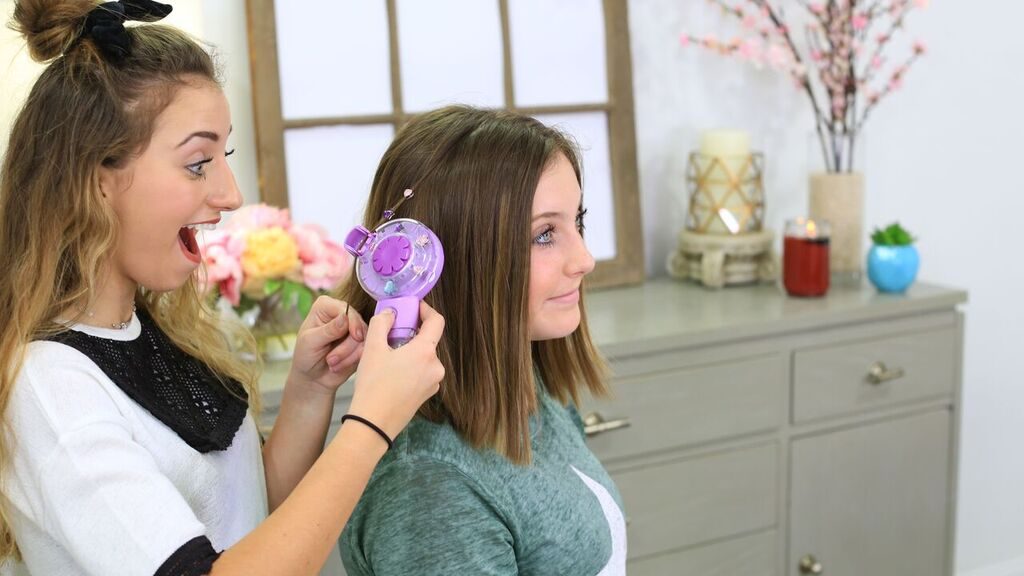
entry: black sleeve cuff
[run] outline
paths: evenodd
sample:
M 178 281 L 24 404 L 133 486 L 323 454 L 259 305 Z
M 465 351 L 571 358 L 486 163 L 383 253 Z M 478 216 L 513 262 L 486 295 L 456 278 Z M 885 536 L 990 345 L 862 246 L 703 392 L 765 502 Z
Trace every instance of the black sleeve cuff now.
M 157 569 L 155 576 L 205 576 L 211 572 L 214 561 L 220 556 L 220 552 L 215 551 L 207 536 L 200 536 L 188 541 L 179 548 Z

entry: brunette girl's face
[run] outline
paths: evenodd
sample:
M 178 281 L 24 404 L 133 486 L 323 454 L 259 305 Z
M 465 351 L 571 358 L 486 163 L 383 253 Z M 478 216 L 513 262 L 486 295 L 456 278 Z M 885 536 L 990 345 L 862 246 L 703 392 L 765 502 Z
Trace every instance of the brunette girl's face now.
M 580 288 L 583 277 L 594 269 L 595 261 L 587 249 L 581 234 L 583 213 L 581 209 L 582 192 L 572 165 L 565 155 L 558 153 L 541 175 L 533 200 L 531 230 L 532 238 L 528 302 L 529 314 L 528 329 L 531 341 L 552 339 L 564 337 L 576 330 L 580 322 Z
M 201 262 L 195 233 L 220 222 L 222 212 L 237 209 L 243 200 L 226 158 L 233 152 L 226 148 L 231 126 L 229 106 L 221 89 L 208 81 L 196 79 L 180 87 L 173 101 L 157 118 L 151 140 L 143 152 L 119 168 L 104 168 L 101 172 L 101 185 L 119 220 L 119 241 L 114 253 L 109 280 L 127 287 L 134 283 L 155 291 L 170 291 L 183 285 Z

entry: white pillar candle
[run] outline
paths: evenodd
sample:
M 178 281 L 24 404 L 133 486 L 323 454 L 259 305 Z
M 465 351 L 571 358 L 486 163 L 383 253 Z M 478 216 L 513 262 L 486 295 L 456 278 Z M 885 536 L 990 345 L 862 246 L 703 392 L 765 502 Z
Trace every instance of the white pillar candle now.
M 740 130 L 719 129 L 705 131 L 700 138 L 700 154 L 704 157 L 701 172 L 707 171 L 715 160 L 722 166 L 713 168 L 704 183 L 704 188 L 714 205 L 707 207 L 715 214 L 698 214 L 698 219 L 702 222 L 710 220 L 706 232 L 716 234 L 734 234 L 746 231 L 739 229 L 740 222 L 749 218 L 750 207 L 741 195 L 737 194 L 728 195 L 729 191 L 738 186 L 745 179 L 744 168 L 750 169 L 750 134 Z
M 723 158 L 745 157 L 750 154 L 750 135 L 746 132 L 738 130 L 722 130 L 708 130 L 701 134 L 700 149 L 701 154 Z

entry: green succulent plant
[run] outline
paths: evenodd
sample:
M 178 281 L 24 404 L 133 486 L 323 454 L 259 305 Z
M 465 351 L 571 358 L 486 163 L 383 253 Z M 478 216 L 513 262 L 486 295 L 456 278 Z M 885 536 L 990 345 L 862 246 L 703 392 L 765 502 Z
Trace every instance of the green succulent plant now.
M 912 244 L 917 240 L 897 222 L 882 229 L 876 227 L 871 236 L 873 243 L 877 245 L 890 246 L 904 246 Z

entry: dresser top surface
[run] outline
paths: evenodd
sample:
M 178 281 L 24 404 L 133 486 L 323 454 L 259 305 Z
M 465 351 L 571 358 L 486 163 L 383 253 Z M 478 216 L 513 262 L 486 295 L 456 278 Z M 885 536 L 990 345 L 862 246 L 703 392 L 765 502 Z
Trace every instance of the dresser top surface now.
M 587 292 L 585 300 L 592 337 L 605 355 L 612 357 L 641 350 L 648 353 L 682 347 L 707 345 L 749 338 L 757 338 L 822 327 L 871 321 L 943 310 L 951 310 L 968 300 L 964 291 L 917 282 L 903 295 L 882 294 L 866 284 L 860 287 L 833 287 L 824 298 L 790 298 L 774 285 L 733 287 L 716 290 L 707 289 L 693 283 L 669 279 L 653 279 L 639 285 Z M 262 379 L 264 392 L 277 391 L 283 384 L 290 362 L 267 362 Z
M 634 286 L 589 292 L 585 299 L 590 330 L 595 341 L 607 354 L 622 345 L 644 342 L 650 347 L 657 348 L 659 340 L 672 347 L 690 344 L 703 344 L 770 335 L 827 326 L 870 321 L 942 310 L 950 310 L 967 301 L 967 294 L 963 291 L 917 282 L 904 294 L 882 294 L 865 283 L 858 287 L 835 286 L 822 298 L 789 298 L 777 285 L 762 285 L 711 290 L 693 283 L 670 279 L 656 279 Z

